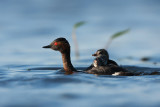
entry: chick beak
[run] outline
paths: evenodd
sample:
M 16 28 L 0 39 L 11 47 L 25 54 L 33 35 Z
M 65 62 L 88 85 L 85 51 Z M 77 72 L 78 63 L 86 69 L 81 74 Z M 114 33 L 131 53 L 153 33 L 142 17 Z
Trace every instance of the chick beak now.
M 97 56 L 96 52 L 95 54 L 92 54 L 92 56 Z
M 48 46 L 44 46 L 41 48 L 51 48 L 53 46 L 50 45 L 46 45 Z

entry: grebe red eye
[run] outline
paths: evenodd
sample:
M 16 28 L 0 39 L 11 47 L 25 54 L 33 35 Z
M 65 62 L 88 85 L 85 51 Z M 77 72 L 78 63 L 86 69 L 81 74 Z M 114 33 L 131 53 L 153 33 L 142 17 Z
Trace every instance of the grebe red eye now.
M 57 41 L 56 43 L 55 41 L 54 45 L 58 45 Z

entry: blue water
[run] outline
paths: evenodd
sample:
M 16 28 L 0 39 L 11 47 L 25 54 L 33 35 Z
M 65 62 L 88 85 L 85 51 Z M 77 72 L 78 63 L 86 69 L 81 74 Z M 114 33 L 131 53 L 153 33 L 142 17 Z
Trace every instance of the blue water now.
M 160 71 L 160 41 L 159 43 L 160 37 L 160 0 L 87 0 L 16 0 L 12 1 L 6 0 L 0 0 L 0 82 L 0 107 L 37 107 L 72 107 L 102 107 L 111 106 L 143 107 L 160 107 L 160 76 L 158 75 L 125 77 L 123 76 L 98 76 L 90 74 L 80 73 L 75 73 L 72 75 L 66 75 L 59 71 L 61 69 L 49 70 L 27 70 L 31 68 L 58 68 L 62 66 L 61 56 L 59 52 L 43 49 L 42 46 L 47 45 L 58 37 L 65 37 L 70 42 L 72 50 L 71 54 L 72 62 L 75 67 L 88 67 L 92 62 L 94 58 L 90 55 L 98 49 L 103 48 L 111 35 L 118 31 L 130 28 L 130 32 L 114 40 L 111 44 L 108 50 L 111 59 L 113 59 L 123 66 L 136 67 L 138 71 Z M 77 29 L 77 32 L 76 32 L 80 50 L 80 57 L 77 61 L 74 52 L 74 46 L 71 35 L 72 28 L 75 23 L 80 21 L 86 21 L 85 25 Z M 151 59 L 146 62 L 139 60 L 144 57 L 148 57 Z M 141 69 L 137 67 L 147 67 Z

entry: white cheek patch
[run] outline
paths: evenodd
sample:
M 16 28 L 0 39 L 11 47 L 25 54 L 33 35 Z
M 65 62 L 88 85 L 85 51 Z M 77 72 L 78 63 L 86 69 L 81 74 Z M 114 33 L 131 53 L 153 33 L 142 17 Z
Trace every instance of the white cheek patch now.
M 93 63 L 94 67 L 97 67 L 97 61 L 95 59 Z
M 120 75 L 120 72 L 115 72 L 115 73 L 111 75 L 116 76 Z

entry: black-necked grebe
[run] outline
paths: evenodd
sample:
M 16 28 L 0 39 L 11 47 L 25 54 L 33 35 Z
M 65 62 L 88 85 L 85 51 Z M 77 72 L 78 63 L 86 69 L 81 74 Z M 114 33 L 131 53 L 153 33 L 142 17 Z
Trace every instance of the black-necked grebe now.
M 58 38 L 56 39 L 49 45 L 42 47 L 45 48 L 50 48 L 56 51 L 59 51 L 62 55 L 63 67 L 66 73 L 67 74 L 71 74 L 75 71 L 77 71 L 73 66 L 71 62 L 70 53 L 70 45 L 68 41 L 64 38 Z M 113 75 L 113 74 L 118 72 L 119 76 L 121 73 L 119 72 L 123 72 L 126 70 L 118 66 L 116 62 L 113 61 L 109 61 L 109 57 L 108 56 L 110 55 L 106 56 L 108 60 L 107 62 L 106 60 L 107 64 L 108 65 L 102 66 L 92 67 L 88 67 L 90 68 L 84 72 L 92 74 L 111 75 Z M 109 52 L 105 51 L 108 52 L 104 54 L 108 55 L 106 54 Z M 102 62 L 103 63 L 106 61 Z M 95 54 L 94 56 L 96 56 Z M 91 65 L 93 66 L 93 64 Z M 126 76 L 126 73 L 125 74 Z
M 59 51 L 62 55 L 63 67 L 66 72 L 66 74 L 72 74 L 74 70 L 75 72 L 76 70 L 73 66 L 71 62 L 70 55 L 70 45 L 68 41 L 64 38 L 58 38 L 56 39 L 49 45 L 42 47 L 45 48 L 50 48 L 56 51 Z
M 108 61 L 107 57 L 104 55 L 100 55 L 96 57 L 93 62 L 93 66 L 95 67 L 102 66 L 106 66 Z
M 133 74 L 129 72 L 125 69 L 119 66 L 118 65 L 115 61 L 109 59 L 109 55 L 107 51 L 104 49 L 101 49 L 97 50 L 95 54 L 91 55 L 96 57 L 93 62 L 93 64 L 89 67 L 87 68 L 85 72 L 92 74 L 105 75 L 113 75 L 128 76 L 132 76 Z
M 96 57 L 93 62 L 93 65 L 94 67 L 103 66 L 107 65 L 109 57 L 108 53 L 106 52 L 108 51 L 104 51 L 101 49 L 99 50 L 94 54 L 91 55 Z
M 103 66 L 104 65 L 112 65 L 110 64 L 114 65 L 118 65 L 117 66 L 119 65 L 114 61 L 109 59 L 109 55 L 107 51 L 104 49 L 100 49 L 96 51 L 97 52 L 91 55 L 97 57 L 94 59 L 98 58 L 100 60 L 101 64 L 99 64 Z
M 104 49 L 100 49 L 96 51 L 97 52 L 91 55 L 96 57 L 91 65 L 92 66 L 89 66 L 86 70 L 86 71 L 92 69 L 90 68 L 100 66 L 111 65 L 118 66 L 118 64 L 114 61 L 109 59 L 109 55 L 107 51 Z

